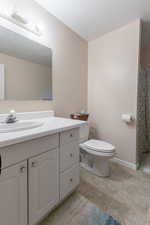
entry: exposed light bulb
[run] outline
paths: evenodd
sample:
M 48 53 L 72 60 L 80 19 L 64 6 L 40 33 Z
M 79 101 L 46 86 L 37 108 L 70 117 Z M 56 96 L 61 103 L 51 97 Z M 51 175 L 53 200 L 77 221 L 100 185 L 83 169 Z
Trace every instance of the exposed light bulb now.
M 29 23 L 27 24 L 29 28 L 40 34 L 42 33 L 42 32 L 38 25 L 33 23 Z
M 24 25 L 28 24 L 28 20 L 23 16 L 21 14 L 20 15 L 18 11 L 14 11 L 13 13 L 12 11 L 11 17 L 21 23 L 26 24 Z
M 39 32 L 43 32 L 45 30 L 44 25 L 43 23 L 38 23 L 38 25 L 37 25 L 39 30 L 41 31 Z

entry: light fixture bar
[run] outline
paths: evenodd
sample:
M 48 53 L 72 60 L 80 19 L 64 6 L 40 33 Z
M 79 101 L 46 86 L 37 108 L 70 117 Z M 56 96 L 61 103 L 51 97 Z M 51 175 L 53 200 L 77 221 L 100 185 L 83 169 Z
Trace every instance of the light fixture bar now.
M 19 14 L 14 12 L 14 13 L 11 14 L 13 15 L 8 15 L 1 12 L 0 13 L 0 17 L 20 27 L 28 31 L 29 31 L 38 36 L 41 36 L 42 35 L 41 31 L 36 29 L 36 25 L 34 25 L 35 27 L 35 29 L 30 27 L 25 18 L 20 16 Z

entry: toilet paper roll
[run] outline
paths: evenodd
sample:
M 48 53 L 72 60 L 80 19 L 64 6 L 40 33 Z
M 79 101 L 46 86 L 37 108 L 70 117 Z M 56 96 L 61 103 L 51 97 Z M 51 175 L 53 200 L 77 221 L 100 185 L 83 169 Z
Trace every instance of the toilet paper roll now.
M 129 123 L 133 122 L 134 119 L 132 115 L 130 114 L 123 114 L 122 117 L 122 121 L 126 122 L 124 123 Z

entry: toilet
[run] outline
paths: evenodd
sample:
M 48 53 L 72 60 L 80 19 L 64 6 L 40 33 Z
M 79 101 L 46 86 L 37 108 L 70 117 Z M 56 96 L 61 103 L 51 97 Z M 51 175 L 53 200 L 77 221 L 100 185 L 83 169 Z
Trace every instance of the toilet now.
M 80 128 L 80 156 L 81 154 L 80 161 L 81 167 L 82 167 L 93 173 L 98 176 L 106 177 L 110 176 L 110 164 L 109 160 L 115 156 L 115 147 L 109 143 L 105 142 L 106 141 L 96 140 L 94 139 L 88 140 L 89 134 L 89 124 L 87 123 Z

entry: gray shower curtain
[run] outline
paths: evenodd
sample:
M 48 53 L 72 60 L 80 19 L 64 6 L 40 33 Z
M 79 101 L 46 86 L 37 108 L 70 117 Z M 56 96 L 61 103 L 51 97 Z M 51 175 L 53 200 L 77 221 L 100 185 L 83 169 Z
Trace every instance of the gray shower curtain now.
M 138 87 L 137 106 L 137 161 L 140 165 L 142 159 L 143 153 L 145 153 L 150 152 L 150 118 L 149 114 L 150 110 L 149 111 L 150 103 L 150 70 L 146 69 L 148 70 L 141 69 L 139 74 L 138 81 Z

